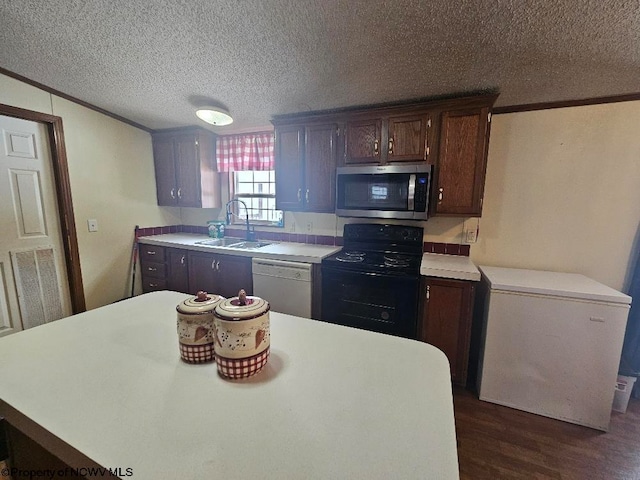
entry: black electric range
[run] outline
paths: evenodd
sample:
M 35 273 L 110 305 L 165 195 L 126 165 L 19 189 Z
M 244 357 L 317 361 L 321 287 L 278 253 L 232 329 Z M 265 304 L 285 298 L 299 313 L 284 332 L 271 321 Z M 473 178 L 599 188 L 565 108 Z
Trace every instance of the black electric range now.
M 322 261 L 322 320 L 329 322 L 416 339 L 417 332 L 420 274 L 423 240 L 423 228 L 410 226 L 367 224 L 347 224 L 344 228 L 344 246 L 342 250 Z

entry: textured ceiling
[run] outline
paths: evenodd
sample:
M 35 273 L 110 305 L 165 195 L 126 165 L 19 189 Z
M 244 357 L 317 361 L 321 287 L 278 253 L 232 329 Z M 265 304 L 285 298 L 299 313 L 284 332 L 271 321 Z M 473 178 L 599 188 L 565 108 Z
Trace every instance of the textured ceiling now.
M 578 99 L 640 92 L 640 2 L 621 0 L 460 0 L 409 1 L 405 0 L 243 0 L 146 1 L 130 0 L 1 0 L 0 5 L 0 66 L 6 69 L 154 129 L 200 123 L 194 114 L 194 105 L 206 97 L 229 107 L 236 122 L 217 131 L 267 125 L 271 115 L 387 102 L 481 90 L 499 90 L 498 106 Z

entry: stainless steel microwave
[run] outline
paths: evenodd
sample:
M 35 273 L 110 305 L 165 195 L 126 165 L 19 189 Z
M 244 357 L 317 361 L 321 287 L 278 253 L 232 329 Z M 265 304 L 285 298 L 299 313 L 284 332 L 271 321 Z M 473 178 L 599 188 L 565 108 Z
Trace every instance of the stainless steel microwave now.
M 426 220 L 428 216 L 428 210 L 431 170 L 429 165 L 405 165 L 365 166 L 342 167 L 337 169 L 336 182 L 336 215 L 346 217 L 364 217 L 373 218 Z

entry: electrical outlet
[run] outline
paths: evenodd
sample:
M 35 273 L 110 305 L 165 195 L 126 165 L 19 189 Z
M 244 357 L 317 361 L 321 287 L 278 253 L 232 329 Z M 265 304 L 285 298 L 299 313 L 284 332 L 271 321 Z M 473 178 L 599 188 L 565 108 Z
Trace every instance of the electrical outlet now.
M 475 230 L 467 230 L 466 233 L 466 243 L 476 243 L 477 239 L 477 231 Z
M 306 226 L 306 230 L 309 234 L 310 233 L 313 231 L 313 224 L 312 222 L 308 222 Z
M 88 231 L 91 232 L 97 232 L 98 230 L 98 224 L 97 219 L 88 219 L 87 221 L 88 227 Z

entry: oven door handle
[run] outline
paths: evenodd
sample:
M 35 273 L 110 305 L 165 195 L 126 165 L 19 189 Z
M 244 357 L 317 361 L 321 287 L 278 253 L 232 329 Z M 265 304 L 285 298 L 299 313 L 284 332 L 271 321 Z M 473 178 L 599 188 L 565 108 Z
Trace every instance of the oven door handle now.
M 341 275 L 347 275 L 358 276 L 365 279 L 374 277 L 377 278 L 392 279 L 397 282 L 414 282 L 420 280 L 421 277 L 419 273 L 398 275 L 392 273 L 388 274 L 380 272 L 369 272 L 346 269 L 343 269 L 338 266 L 330 265 L 322 265 L 322 272 L 330 276 L 338 274 Z
M 415 195 L 416 177 L 415 173 L 409 176 L 408 189 L 408 211 L 415 211 Z

